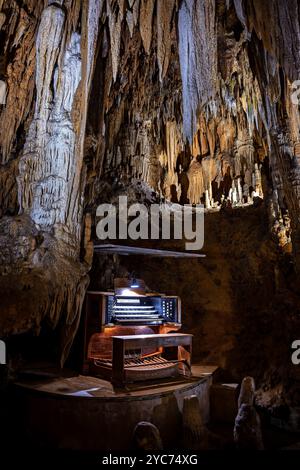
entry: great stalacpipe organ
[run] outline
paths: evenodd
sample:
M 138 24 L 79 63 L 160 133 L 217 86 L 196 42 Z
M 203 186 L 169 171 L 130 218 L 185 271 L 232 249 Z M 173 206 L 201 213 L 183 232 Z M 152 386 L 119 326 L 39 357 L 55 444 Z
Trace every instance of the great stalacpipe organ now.
M 87 292 L 84 309 L 85 316 L 84 337 L 84 359 L 83 372 L 90 375 L 99 376 L 121 383 L 163 378 L 175 376 L 179 374 L 189 375 L 191 358 L 191 336 L 178 333 L 181 326 L 181 301 L 179 297 L 155 293 L 145 293 L 143 280 L 130 280 L 116 279 L 114 292 Z

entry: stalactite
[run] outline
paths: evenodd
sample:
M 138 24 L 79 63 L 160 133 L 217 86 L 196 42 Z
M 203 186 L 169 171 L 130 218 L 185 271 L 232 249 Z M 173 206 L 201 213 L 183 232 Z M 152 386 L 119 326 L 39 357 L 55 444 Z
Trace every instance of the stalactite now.
M 0 128 L 0 138 L 1 160 L 2 164 L 7 163 L 13 156 L 12 149 L 13 151 L 15 137 L 19 128 L 29 115 L 34 93 L 34 77 L 35 55 L 35 38 L 36 18 L 30 17 L 23 20 L 22 33 L 14 56 L 12 62 L 7 65 L 6 75 L 7 93 L 6 104 L 1 113 Z M 18 13 L 14 10 L 13 18 L 17 21 L 18 17 Z M 8 40 L 4 46 L 8 48 Z
M 0 13 L 0 30 L 1 30 L 6 20 L 6 15 L 4 13 Z
M 204 203 L 207 209 L 214 210 L 222 206 L 237 207 L 270 195 L 263 193 L 262 165 L 269 157 L 272 216 L 271 230 L 281 248 L 300 250 L 299 239 L 300 181 L 299 158 L 299 108 L 291 103 L 292 83 L 299 73 L 299 9 L 296 0 L 289 0 L 290 11 L 280 0 L 271 0 L 267 5 L 257 1 L 216 2 L 212 0 L 127 0 L 90 0 L 86 2 L 15 2 L 3 13 L 3 4 L 0 0 L 0 22 L 4 39 L 3 52 L 8 63 L 5 72 L 7 79 L 7 105 L 1 110 L 0 135 L 2 164 L 0 171 L 1 230 L 9 234 L 0 240 L 4 274 L 11 276 L 23 275 L 38 288 L 46 285 L 40 307 L 37 297 L 30 304 L 28 316 L 24 315 L 16 329 L 40 328 L 42 318 L 48 317 L 54 327 L 65 321 L 66 329 L 64 358 L 78 324 L 80 306 L 88 280 L 86 276 L 92 257 L 89 237 L 92 223 L 88 215 L 83 217 L 84 206 L 89 213 L 101 200 L 117 191 L 128 192 L 134 201 L 139 186 L 147 201 L 160 196 L 175 202 Z M 1 321 L 9 334 L 9 308 L 6 304 Z M 80 265 L 80 243 L 85 258 Z M 290 222 L 284 219 L 287 207 Z M 9 238 L 18 240 L 12 247 Z M 21 293 L 22 302 L 26 303 L 25 293 Z M 61 282 L 62 272 L 67 282 Z
M 174 11 L 175 4 L 174 0 L 166 0 L 162 1 L 157 1 L 157 58 L 158 62 L 159 72 L 160 81 L 162 82 L 167 72 L 169 64 L 170 57 L 171 41 L 171 31 L 174 26 L 172 23 L 173 9 Z
M 126 19 L 128 27 L 130 32 L 130 36 L 132 37 L 134 28 L 138 23 L 139 17 L 139 6 L 140 0 L 129 0 L 129 9 L 127 9 L 126 14 Z
M 179 11 L 178 27 L 179 33 L 179 53 L 182 81 L 183 103 L 183 122 L 184 132 L 191 142 L 196 128 L 197 114 L 199 107 L 205 105 L 208 101 L 214 97 L 216 80 L 216 62 L 217 52 L 216 45 L 215 4 L 214 0 L 205 1 L 185 0 L 181 4 Z M 197 66 L 201 63 L 201 67 Z
M 152 25 L 155 0 L 140 0 L 140 13 L 139 22 L 140 32 L 143 43 L 144 48 L 146 53 L 149 54 L 152 40 Z
M 119 0 L 116 2 L 113 0 L 107 0 L 107 10 L 109 21 L 110 38 L 111 48 L 111 54 L 113 77 L 114 81 L 116 81 L 118 71 L 119 63 L 120 50 L 121 32 L 124 10 L 124 0 Z

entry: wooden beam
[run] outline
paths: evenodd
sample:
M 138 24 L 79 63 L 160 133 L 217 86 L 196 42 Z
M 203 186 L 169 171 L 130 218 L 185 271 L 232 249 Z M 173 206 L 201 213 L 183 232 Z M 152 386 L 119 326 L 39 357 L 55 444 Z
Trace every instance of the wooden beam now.
M 96 253 L 111 254 L 116 254 L 128 256 L 129 255 L 145 255 L 155 257 L 162 257 L 185 258 L 203 258 L 207 255 L 200 253 L 188 252 L 180 251 L 175 251 L 155 249 L 140 247 L 110 244 L 103 244 L 101 245 L 94 245 L 94 250 Z

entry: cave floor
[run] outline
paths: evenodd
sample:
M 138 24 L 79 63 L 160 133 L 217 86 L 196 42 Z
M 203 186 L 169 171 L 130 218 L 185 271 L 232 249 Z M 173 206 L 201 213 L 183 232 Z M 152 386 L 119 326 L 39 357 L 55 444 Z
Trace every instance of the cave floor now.
M 264 446 L 266 451 L 279 450 L 300 450 L 300 433 L 289 432 L 271 425 L 266 425 L 262 427 L 262 429 Z M 234 449 L 233 432 L 233 424 L 225 423 L 210 423 L 208 427 L 210 431 L 220 438 L 220 441 L 223 442 L 223 448 L 230 450 L 230 449 Z

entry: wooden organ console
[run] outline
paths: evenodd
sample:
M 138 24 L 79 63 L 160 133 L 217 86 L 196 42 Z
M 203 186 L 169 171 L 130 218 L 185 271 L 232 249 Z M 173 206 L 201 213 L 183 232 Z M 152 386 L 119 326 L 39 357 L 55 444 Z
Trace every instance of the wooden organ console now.
M 192 335 L 181 334 L 177 332 L 181 327 L 181 302 L 179 297 L 155 293 L 145 293 L 143 281 L 139 280 L 130 281 L 126 280 L 116 280 L 114 292 L 87 292 L 84 308 L 85 317 L 84 332 L 84 358 L 83 373 L 107 378 L 117 385 L 122 385 L 127 382 L 143 381 L 175 376 L 179 374 L 190 375 L 190 371 L 192 347 Z M 123 288 L 117 285 L 123 283 Z

